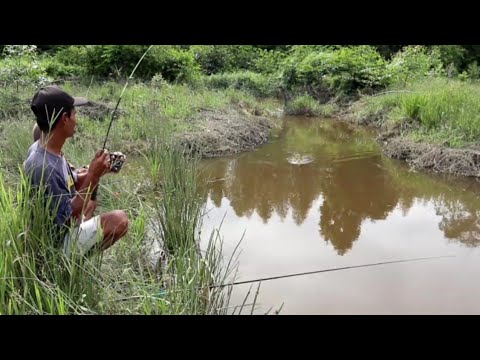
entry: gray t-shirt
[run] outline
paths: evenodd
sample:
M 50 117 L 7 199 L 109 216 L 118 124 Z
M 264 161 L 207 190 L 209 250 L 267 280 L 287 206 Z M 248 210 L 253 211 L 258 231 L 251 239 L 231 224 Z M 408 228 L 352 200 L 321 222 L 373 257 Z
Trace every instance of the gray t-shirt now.
M 24 168 L 27 175 L 29 175 L 33 186 L 45 185 L 46 192 L 46 196 L 52 196 L 51 211 L 57 209 L 56 216 L 56 225 L 64 225 L 71 216 L 72 212 L 71 202 L 76 193 L 75 185 L 76 175 L 71 170 L 67 162 L 63 156 L 58 156 L 47 151 L 40 145 L 38 140 L 29 149 L 27 155 L 27 159 L 24 164 Z

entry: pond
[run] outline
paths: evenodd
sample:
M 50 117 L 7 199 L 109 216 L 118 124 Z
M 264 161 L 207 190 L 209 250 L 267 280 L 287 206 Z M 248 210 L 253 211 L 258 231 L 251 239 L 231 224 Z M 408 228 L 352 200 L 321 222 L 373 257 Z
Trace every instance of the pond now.
M 220 231 L 224 242 L 224 254 L 227 259 L 243 235 L 237 280 L 243 281 L 327 269 L 383 262 L 441 256 L 454 256 L 382 265 L 262 281 L 255 312 L 259 314 L 282 307 L 281 314 L 459 314 L 480 313 L 480 263 L 479 259 L 480 231 L 480 200 L 478 196 L 480 185 L 477 180 L 413 171 L 405 163 L 385 157 L 375 139 L 375 131 L 332 120 L 317 118 L 289 117 L 284 119 L 283 127 L 274 133 L 269 143 L 254 151 L 229 157 L 204 160 L 202 164 L 202 181 L 207 191 L 206 206 L 207 214 L 203 220 L 202 241 L 206 241 L 212 230 L 222 224 Z M 251 284 L 234 286 L 231 305 L 241 304 Z M 258 284 L 253 283 L 252 293 Z

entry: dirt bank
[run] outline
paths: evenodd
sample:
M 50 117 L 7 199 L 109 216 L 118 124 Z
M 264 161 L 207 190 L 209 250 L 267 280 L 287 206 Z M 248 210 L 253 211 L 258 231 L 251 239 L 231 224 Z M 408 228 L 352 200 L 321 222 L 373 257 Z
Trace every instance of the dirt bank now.
M 108 104 L 100 102 L 89 101 L 86 105 L 81 106 L 77 107 L 78 112 L 83 116 L 87 116 L 93 120 L 99 120 L 110 119 L 115 106 L 114 104 Z M 117 116 L 123 114 L 123 110 L 119 108 L 117 110 Z
M 213 109 L 199 109 L 198 114 L 186 120 L 195 129 L 178 135 L 179 142 L 183 145 L 204 157 L 226 156 L 253 149 L 267 142 L 271 129 L 278 124 L 273 117 L 260 116 L 251 114 L 243 109 L 232 108 L 227 110 Z
M 409 119 L 407 119 L 393 127 L 389 127 L 385 126 L 388 115 L 388 109 L 383 109 L 374 114 L 367 117 L 360 117 L 355 114 L 359 109 L 358 104 L 355 104 L 348 109 L 343 111 L 338 117 L 357 124 L 377 128 L 380 134 L 376 139 L 380 144 L 385 155 L 395 159 L 405 160 L 412 168 L 419 169 L 424 169 L 439 173 L 444 173 L 463 176 L 474 177 L 480 177 L 480 145 L 474 145 L 462 148 L 452 148 L 448 147 L 448 143 L 438 145 L 425 143 L 415 142 L 407 138 L 409 132 L 420 127 L 420 124 Z
M 422 169 L 427 169 L 435 172 L 474 177 L 480 177 L 480 148 L 470 148 L 454 149 L 443 146 L 419 143 L 414 142 L 399 136 L 385 140 L 381 140 L 383 151 L 388 157 L 407 161 L 413 168 Z

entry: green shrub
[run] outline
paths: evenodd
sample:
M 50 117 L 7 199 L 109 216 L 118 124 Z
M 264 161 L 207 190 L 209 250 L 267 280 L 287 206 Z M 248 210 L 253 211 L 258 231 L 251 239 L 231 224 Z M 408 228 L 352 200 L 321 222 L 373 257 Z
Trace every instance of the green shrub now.
M 8 45 L 3 49 L 4 59 L 0 60 L 0 86 L 6 87 L 12 85 L 16 87 L 17 93 L 20 86 L 40 86 L 49 83 L 45 69 L 39 61 L 37 55 L 35 45 Z
M 190 51 L 193 55 L 195 59 L 200 66 L 203 73 L 209 75 L 224 72 L 231 72 L 239 70 L 251 70 L 254 68 L 255 60 L 258 56 L 261 50 L 250 45 L 198 45 L 190 47 Z
M 222 89 L 233 89 L 246 91 L 258 97 L 266 97 L 274 95 L 278 89 L 278 84 L 275 83 L 275 79 L 272 79 L 264 75 L 248 71 L 240 71 L 240 72 L 217 74 L 203 77 L 203 82 L 207 88 Z
M 356 46 L 354 47 L 343 47 L 338 49 L 319 46 L 318 50 L 308 52 L 309 48 L 295 48 L 292 54 L 282 63 L 281 72 L 282 83 L 288 90 L 297 87 L 321 89 L 331 96 L 336 93 L 349 95 L 354 93 L 359 89 L 374 89 L 388 86 L 391 77 L 386 68 L 386 62 L 373 46 Z
M 150 79 L 160 72 L 165 80 L 172 81 L 182 82 L 194 76 L 199 70 L 194 58 L 192 54 L 175 46 L 154 46 L 151 50 L 145 57 L 141 65 L 136 71 L 135 76 L 144 79 Z M 141 45 L 103 45 L 99 46 L 91 46 L 87 47 L 87 70 L 89 74 L 93 74 L 99 76 L 111 76 L 115 77 L 124 76 L 129 76 L 135 66 L 148 47 Z
M 304 115 L 311 116 L 320 114 L 320 106 L 317 100 L 308 95 L 302 95 L 295 98 L 289 103 L 286 106 L 284 112 L 288 115 Z
M 424 46 L 416 45 L 412 46 L 408 46 L 403 49 L 394 56 L 388 66 L 389 71 L 391 74 L 394 83 L 399 83 L 405 85 L 410 81 L 417 80 L 423 77 L 430 76 L 441 75 L 444 73 L 439 51 L 435 49 L 429 50 Z

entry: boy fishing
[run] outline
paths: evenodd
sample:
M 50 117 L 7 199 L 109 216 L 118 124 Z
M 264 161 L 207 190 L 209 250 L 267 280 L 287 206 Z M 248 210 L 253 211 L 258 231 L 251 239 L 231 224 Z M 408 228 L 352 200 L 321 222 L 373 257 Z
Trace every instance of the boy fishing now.
M 62 149 L 67 139 L 74 136 L 77 124 L 76 107 L 87 104 L 88 100 L 78 97 L 74 98 L 58 87 L 54 86 L 48 86 L 39 90 L 32 99 L 31 108 L 36 117 L 36 121 L 41 135 L 33 135 L 39 139 L 30 147 L 24 167 L 33 187 L 44 186 L 47 196 L 51 196 L 52 200 L 49 211 L 53 211 L 55 216 L 55 224 L 60 235 L 61 245 L 66 255 L 70 255 L 74 246 L 76 251 L 83 254 L 95 247 L 103 250 L 111 246 L 128 232 L 128 218 L 125 212 L 121 210 L 117 210 L 95 216 L 88 212 L 92 194 L 98 186 L 101 178 L 112 170 L 109 153 L 105 150 L 97 151 L 88 168 L 78 171 L 73 171 L 64 156 Z M 69 231 L 73 226 L 73 232 Z

